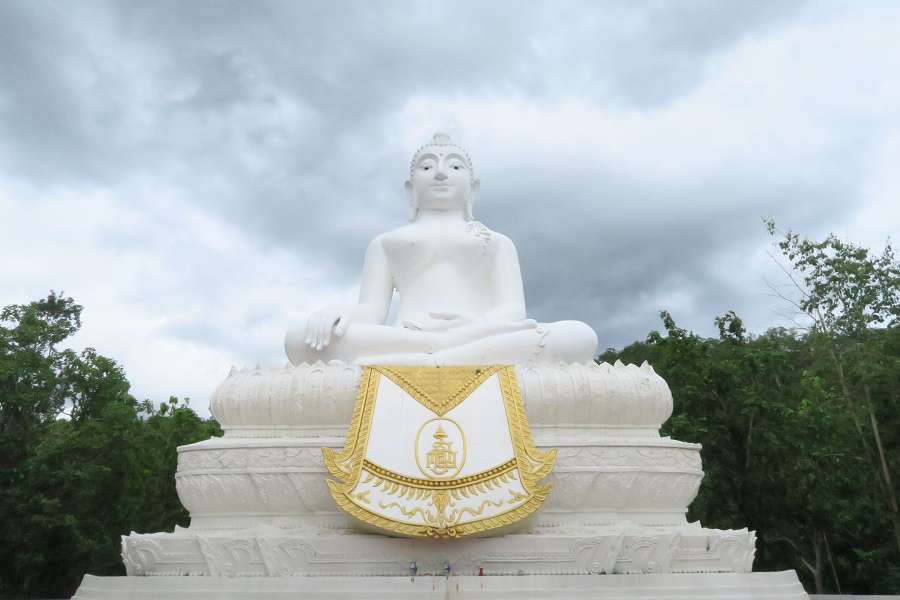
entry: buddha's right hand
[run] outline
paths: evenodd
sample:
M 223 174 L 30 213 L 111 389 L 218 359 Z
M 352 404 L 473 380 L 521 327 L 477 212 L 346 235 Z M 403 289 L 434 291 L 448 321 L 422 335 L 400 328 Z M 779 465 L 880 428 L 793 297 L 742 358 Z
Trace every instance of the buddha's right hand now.
M 332 333 L 337 337 L 341 337 L 345 334 L 350 318 L 350 310 L 345 308 L 326 308 L 315 311 L 307 320 L 307 329 L 305 343 L 314 349 L 319 350 L 328 346 L 331 341 Z

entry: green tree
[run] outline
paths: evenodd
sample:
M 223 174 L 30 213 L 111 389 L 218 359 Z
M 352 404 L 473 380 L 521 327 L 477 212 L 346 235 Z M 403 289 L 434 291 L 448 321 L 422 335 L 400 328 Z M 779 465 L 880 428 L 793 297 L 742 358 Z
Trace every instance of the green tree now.
M 777 291 L 796 309 L 797 330 L 773 329 L 760 336 L 749 335 L 734 312 L 716 319 L 718 339 L 704 339 L 678 327 L 669 313 L 663 312 L 664 335 L 653 331 L 644 342 L 634 344 L 619 352 L 609 351 L 601 358 L 631 362 L 649 360 L 672 388 L 676 410 L 662 432 L 687 441 L 702 442 L 707 478 L 689 514 L 716 528 L 747 525 L 759 533 L 757 569 L 795 568 L 818 592 L 900 593 L 900 520 L 898 516 L 897 458 L 900 454 L 900 266 L 889 243 L 880 254 L 830 235 L 819 242 L 792 232 L 782 233 L 769 220 L 766 227 L 777 240 L 781 266 L 790 283 Z
M 867 471 L 858 467 L 866 459 L 852 451 L 856 433 L 829 383 L 813 372 L 815 357 L 805 336 L 790 330 L 773 329 L 760 336 L 749 335 L 734 312 L 717 319 L 719 338 L 704 338 L 678 327 L 670 314 L 663 312 L 664 333 L 651 332 L 646 341 L 633 344 L 619 352 L 608 351 L 600 358 L 636 363 L 648 359 L 671 387 L 675 401 L 674 413 L 661 432 L 681 440 L 701 443 L 706 477 L 688 515 L 709 527 L 728 528 L 747 526 L 758 534 L 756 570 L 796 569 L 808 587 L 817 591 L 869 593 L 891 591 L 894 585 L 889 554 L 890 543 L 879 526 L 879 516 L 884 514 L 878 497 L 867 483 Z
M 790 231 L 781 232 L 770 219 L 766 223 L 769 234 L 781 238 L 775 243 L 788 266 L 781 265 L 790 278 L 790 292 L 781 295 L 792 304 L 805 319 L 809 329 L 808 341 L 817 359 L 813 371 L 836 387 L 836 396 L 853 422 L 857 435 L 856 441 L 867 461 L 873 487 L 888 509 L 888 526 L 892 531 L 897 552 L 896 559 L 900 564 L 900 498 L 898 463 L 896 457 L 900 455 L 900 393 L 896 384 L 900 359 L 896 352 L 891 353 L 900 319 L 900 266 L 889 241 L 879 256 L 868 249 L 830 235 L 818 242 Z
M 81 309 L 72 299 L 51 293 L 46 300 L 6 307 L 0 314 L 0 521 L 0 596 L 14 598 L 69 597 L 85 574 L 123 574 L 119 537 L 132 531 L 156 531 L 187 524 L 187 514 L 178 501 L 174 485 L 177 446 L 221 434 L 216 423 L 199 418 L 188 406 L 173 398 L 158 411 L 149 401 L 139 402 L 131 396 L 125 374 L 117 363 L 89 348 L 79 352 L 57 347 L 80 328 Z

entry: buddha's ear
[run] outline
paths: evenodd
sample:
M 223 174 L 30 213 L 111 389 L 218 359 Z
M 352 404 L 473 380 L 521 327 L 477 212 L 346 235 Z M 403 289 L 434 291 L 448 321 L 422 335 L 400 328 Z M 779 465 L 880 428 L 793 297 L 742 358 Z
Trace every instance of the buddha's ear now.
M 470 190 L 471 190 L 468 204 L 466 208 L 466 212 L 465 216 L 466 220 L 470 221 L 474 221 L 473 208 L 474 201 L 478 190 L 480 186 L 480 179 L 476 179 L 472 182 Z
M 416 221 L 418 214 L 418 209 L 413 192 L 413 187 L 411 181 L 407 180 L 404 184 L 405 190 L 406 190 L 410 205 L 409 221 Z

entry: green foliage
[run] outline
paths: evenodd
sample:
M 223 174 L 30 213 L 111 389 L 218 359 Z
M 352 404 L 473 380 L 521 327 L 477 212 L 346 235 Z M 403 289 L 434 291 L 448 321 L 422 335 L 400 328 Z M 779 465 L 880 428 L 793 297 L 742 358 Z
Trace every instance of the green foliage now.
M 832 236 L 817 242 L 790 232 L 783 234 L 769 221 L 768 232 L 782 237 L 776 244 L 787 264 L 782 266 L 792 283 L 792 293 L 782 295 L 803 315 L 808 326 L 802 330 L 773 329 L 760 336 L 750 336 L 735 313 L 714 319 L 720 333 L 717 339 L 705 339 L 678 327 L 669 312 L 661 312 L 665 333 L 651 332 L 645 341 L 600 356 L 605 360 L 638 363 L 648 359 L 672 389 L 676 410 L 662 432 L 680 440 L 702 442 L 706 477 L 689 514 L 707 526 L 729 528 L 747 526 L 758 532 L 757 570 L 796 569 L 809 588 L 820 593 L 900 593 L 900 520 L 898 516 L 898 467 L 900 452 L 900 267 L 889 244 L 880 255 Z
M 215 422 L 202 420 L 186 405 L 173 398 L 158 411 L 149 401 L 137 402 L 129 393 L 129 385 L 119 364 L 89 348 L 80 352 L 56 347 L 79 329 L 81 309 L 71 299 L 51 293 L 46 300 L 4 308 L 0 318 L 0 524 L 0 597 L 19 598 L 70 597 L 84 574 L 123 574 L 119 537 L 132 531 L 157 531 L 187 524 L 187 515 L 176 497 L 174 482 L 177 446 L 221 434 Z
M 799 299 L 786 298 L 811 320 L 813 331 L 830 336 L 845 336 L 865 333 L 873 326 L 898 324 L 900 317 L 900 265 L 894 256 L 891 244 L 887 243 L 882 253 L 876 257 L 867 249 L 830 235 L 821 241 L 814 241 L 791 231 L 781 232 L 772 220 L 766 220 L 765 224 L 770 235 L 782 237 L 776 244 L 791 267 L 784 270 L 790 275 L 793 287 L 799 294 Z
M 900 361 L 897 352 L 884 351 L 897 348 L 895 335 L 900 324 L 900 265 L 889 242 L 880 255 L 873 255 L 869 250 L 830 235 L 822 241 L 814 241 L 790 231 L 782 234 L 770 219 L 766 224 L 769 233 L 783 238 L 775 243 L 790 266 L 795 295 L 800 298 L 793 302 L 812 324 L 808 339 L 816 358 L 815 371 L 833 384 L 835 397 L 853 423 L 857 435 L 853 443 L 861 451 L 871 475 L 870 485 L 888 511 L 887 527 L 892 531 L 899 560 L 900 553 L 900 473 L 897 461 L 898 397 L 896 383 Z
M 828 373 L 818 370 L 816 351 L 808 336 L 784 329 L 773 329 L 760 336 L 747 336 L 733 312 L 717 320 L 721 333 L 717 339 L 703 338 L 678 327 L 670 314 L 663 312 L 664 333 L 651 332 L 645 341 L 632 344 L 619 352 L 608 350 L 600 359 L 637 363 L 648 360 L 668 383 L 675 399 L 674 413 L 660 432 L 674 438 L 703 444 L 705 479 L 688 517 L 714 528 L 748 527 L 758 534 L 756 571 L 796 569 L 808 588 L 820 592 L 897 593 L 897 553 L 892 547 L 888 511 L 876 490 L 853 424 Z M 893 344 L 900 344 L 900 330 L 883 330 Z M 891 449 L 900 441 L 897 428 L 892 429 Z M 894 366 L 895 378 L 900 372 L 900 366 Z

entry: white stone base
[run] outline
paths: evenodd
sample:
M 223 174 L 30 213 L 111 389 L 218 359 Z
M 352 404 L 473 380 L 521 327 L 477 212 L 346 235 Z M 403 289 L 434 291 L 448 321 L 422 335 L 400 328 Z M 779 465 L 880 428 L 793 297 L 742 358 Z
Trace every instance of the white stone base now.
M 659 437 L 658 428 L 672 412 L 672 398 L 667 386 L 648 366 L 600 365 L 526 365 L 516 368 L 536 446 L 542 450 L 557 448 L 556 467 L 544 480 L 554 486 L 544 505 L 529 518 L 525 534 L 454 539 L 399 538 L 361 533 L 335 503 L 325 482 L 329 475 L 322 458 L 322 448 L 343 449 L 362 370 L 353 364 L 319 365 L 234 371 L 213 396 L 210 407 L 226 432 L 225 436 L 179 448 L 177 491 L 191 514 L 191 527 L 169 533 L 133 534 L 122 539 L 127 578 L 86 577 L 75 598 L 81 600 L 104 598 L 170 600 L 402 598 L 577 599 L 808 599 L 793 571 L 771 574 L 750 572 L 755 551 L 755 533 L 707 529 L 686 522 L 685 515 L 703 476 L 698 445 Z M 410 579 L 410 565 L 415 561 L 417 577 Z
M 470 600 L 558 600 L 642 600 L 646 599 L 689 600 L 705 599 L 714 600 L 809 600 L 794 571 L 774 573 L 746 573 L 622 575 L 451 576 L 383 577 L 293 577 L 259 578 L 171 577 L 85 577 L 73 600 L 244 600 L 251 599 L 280 600 L 352 600 L 392 600 L 432 598 L 436 599 L 455 598 Z
M 411 562 L 417 563 L 419 573 L 443 573 L 447 563 L 457 575 L 568 575 L 666 573 L 750 572 L 755 550 L 755 535 L 747 530 L 725 531 L 692 526 L 651 528 L 626 523 L 608 527 L 540 528 L 529 534 L 452 540 L 396 538 L 345 530 L 253 528 L 236 531 L 201 531 L 178 528 L 174 533 L 136 534 L 123 538 L 123 558 L 129 576 L 279 577 L 292 576 L 407 576 Z
M 337 507 L 325 482 L 331 476 L 323 462 L 322 447 L 341 452 L 346 440 L 342 437 L 274 438 L 232 438 L 214 438 L 180 448 L 176 486 L 183 505 L 191 512 L 191 529 L 237 529 L 263 524 L 279 527 L 325 526 L 330 527 L 351 527 L 351 519 Z M 557 448 L 556 466 L 542 482 L 553 485 L 550 495 L 536 515 L 538 526 L 610 525 L 625 521 L 650 526 L 685 526 L 687 507 L 697 494 L 702 477 L 700 446 L 660 437 L 629 438 L 580 434 L 562 434 L 543 431 L 533 437 L 540 451 Z

